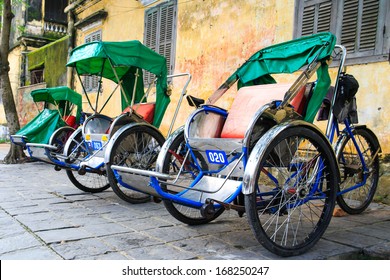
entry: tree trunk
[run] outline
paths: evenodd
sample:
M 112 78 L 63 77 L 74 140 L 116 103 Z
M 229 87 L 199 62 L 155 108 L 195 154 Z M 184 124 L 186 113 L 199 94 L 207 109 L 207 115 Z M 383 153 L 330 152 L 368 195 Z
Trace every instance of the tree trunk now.
M 20 128 L 20 126 L 17 113 L 13 94 L 9 77 L 9 72 L 10 68 L 8 59 L 9 49 L 9 44 L 11 24 L 12 19 L 14 16 L 12 13 L 10 0 L 3 0 L 3 11 L 1 35 L 0 54 L 0 93 L 2 96 L 3 103 L 7 124 L 9 131 L 10 135 L 15 134 Z M 10 150 L 4 159 L 4 163 L 17 163 L 24 159 L 25 155 L 21 147 L 11 144 Z

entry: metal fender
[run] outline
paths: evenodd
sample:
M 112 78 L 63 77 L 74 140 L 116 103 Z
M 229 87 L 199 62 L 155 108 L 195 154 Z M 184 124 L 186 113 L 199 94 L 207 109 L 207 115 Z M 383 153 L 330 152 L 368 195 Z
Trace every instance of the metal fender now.
M 49 143 L 52 143 L 53 141 L 53 136 L 58 132 L 62 130 L 69 129 L 73 131 L 71 135 L 73 134 L 73 132 L 77 129 L 72 128 L 74 127 L 66 126 L 62 126 L 64 127 L 61 127 L 55 130 L 52 134 L 49 140 Z
M 327 144 L 329 148 L 332 152 L 334 162 L 336 163 L 336 159 L 334 151 L 329 141 L 326 137 L 321 130 L 314 125 L 310 123 L 300 120 L 292 120 L 273 127 L 264 134 L 259 140 L 256 144 L 249 156 L 249 158 L 244 172 L 242 192 L 245 195 L 253 193 L 255 191 L 256 181 L 255 174 L 259 167 L 261 161 L 271 141 L 275 139 L 280 133 L 288 128 L 294 127 L 303 126 L 307 127 L 315 132 L 323 138 Z
M 164 162 L 167 152 L 168 154 L 169 148 L 174 140 L 182 134 L 184 134 L 184 126 L 180 126 L 182 127 L 177 128 L 166 140 L 163 145 L 156 161 L 156 171 L 158 172 L 162 172 Z
M 117 130 L 112 137 L 110 137 L 108 144 L 107 144 L 104 156 L 104 162 L 105 164 L 109 163 L 109 160 L 112 148 L 116 141 L 120 136 L 123 133 L 128 130 L 138 126 L 146 126 L 154 130 L 160 134 L 162 133 L 155 127 L 148 123 L 143 122 L 141 123 L 134 122 L 126 125 Z
M 72 142 L 72 141 L 77 135 L 82 133 L 82 126 L 81 126 L 77 128 L 70 136 L 65 144 L 63 152 L 64 155 L 67 155 L 68 153 L 69 147 Z

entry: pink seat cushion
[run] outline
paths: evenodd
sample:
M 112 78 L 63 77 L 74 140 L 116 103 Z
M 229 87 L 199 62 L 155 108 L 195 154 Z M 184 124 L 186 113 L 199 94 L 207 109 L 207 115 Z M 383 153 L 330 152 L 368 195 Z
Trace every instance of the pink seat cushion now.
M 282 100 L 286 92 L 290 88 L 291 84 L 269 84 L 265 85 L 262 85 L 246 87 L 242 87 L 238 92 L 234 101 L 233 102 L 221 133 L 221 138 L 243 138 L 251 120 L 256 112 L 264 105 L 274 100 Z
M 141 104 L 136 104 L 132 106 L 133 110 L 138 114 L 144 118 L 148 123 L 153 123 L 154 113 L 155 107 L 155 103 L 139 103 Z M 130 111 L 129 107 L 128 107 L 121 113 L 125 113 Z

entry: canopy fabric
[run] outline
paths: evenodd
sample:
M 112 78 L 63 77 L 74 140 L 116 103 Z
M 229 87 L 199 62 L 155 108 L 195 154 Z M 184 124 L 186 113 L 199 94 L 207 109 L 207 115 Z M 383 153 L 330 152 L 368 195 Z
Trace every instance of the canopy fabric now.
M 66 124 L 62 119 L 58 111 L 56 110 L 51 110 L 46 108 L 38 114 L 34 119 L 27 124 L 20 130 L 15 135 L 21 135 L 27 137 L 28 142 L 33 143 L 39 143 L 46 144 L 48 143 L 53 132 L 57 129 L 61 127 L 66 126 Z
M 82 105 L 82 97 L 80 94 L 65 86 L 59 86 L 61 87 L 45 88 L 39 89 L 31 91 L 31 95 L 35 103 L 36 102 L 48 102 L 52 104 L 58 104 L 62 101 L 67 101 L 77 106 L 76 121 L 78 122 L 81 115 Z M 65 108 L 62 108 L 65 112 Z
M 166 59 L 136 40 L 133 41 L 109 42 L 96 41 L 79 46 L 72 51 L 67 66 L 74 67 L 79 75 L 97 75 L 113 81 L 117 83 L 121 82 L 125 94 L 129 103 L 132 99 L 133 91 L 133 87 L 135 83 L 135 74 L 137 69 L 141 70 L 144 69 L 156 75 L 157 79 L 156 90 L 156 104 L 154 126 L 159 126 L 166 109 L 170 101 L 170 97 L 166 94 L 167 90 L 167 72 Z M 139 102 L 142 98 L 144 94 L 142 71 L 138 71 L 140 75 L 137 80 L 135 102 Z M 122 110 L 131 104 L 122 101 Z
M 302 37 L 297 39 L 270 46 L 260 50 L 254 54 L 239 68 L 230 76 L 227 80 L 209 99 L 212 104 L 224 93 L 223 88 L 229 87 L 238 80 L 238 87 L 271 83 L 276 83 L 270 74 L 287 73 L 292 73 L 297 71 L 315 60 L 325 62 L 330 56 L 334 48 L 336 41 L 336 37 L 327 31 L 309 36 Z M 321 67 L 317 70 L 317 82 L 314 90 L 313 97 L 309 102 L 307 114 L 305 118 L 306 121 L 312 122 L 330 85 L 330 79 L 326 63 L 323 63 Z

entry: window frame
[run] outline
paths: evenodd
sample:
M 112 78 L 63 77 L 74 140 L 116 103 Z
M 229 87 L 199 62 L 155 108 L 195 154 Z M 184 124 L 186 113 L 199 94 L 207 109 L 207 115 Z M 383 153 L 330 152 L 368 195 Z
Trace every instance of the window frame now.
M 390 10 L 389 12 L 390 1 L 386 0 L 379 0 L 377 26 L 376 25 L 375 47 L 370 50 L 348 52 L 346 63 L 348 65 L 385 61 L 389 60 L 390 44 L 389 35 L 390 31 L 385 27 L 389 25 Z M 346 0 L 295 0 L 294 28 L 292 37 L 297 38 L 302 36 L 304 12 L 304 8 L 316 5 L 316 9 L 313 24 L 315 27 L 318 23 L 316 16 L 318 14 L 319 6 L 327 2 L 331 2 L 332 4 L 330 18 L 330 30 L 325 30 L 331 32 L 336 35 L 337 40 L 337 44 L 341 44 L 342 39 L 341 38 L 344 15 L 344 9 Z M 361 46 L 360 41 L 361 38 L 358 33 L 361 29 L 362 17 L 362 5 L 364 0 L 356 0 L 358 3 L 358 14 L 356 18 L 357 30 L 354 44 L 357 49 Z
M 32 85 L 39 84 L 45 82 L 44 75 L 44 66 L 41 66 L 41 67 L 31 70 L 30 71 L 30 84 Z

